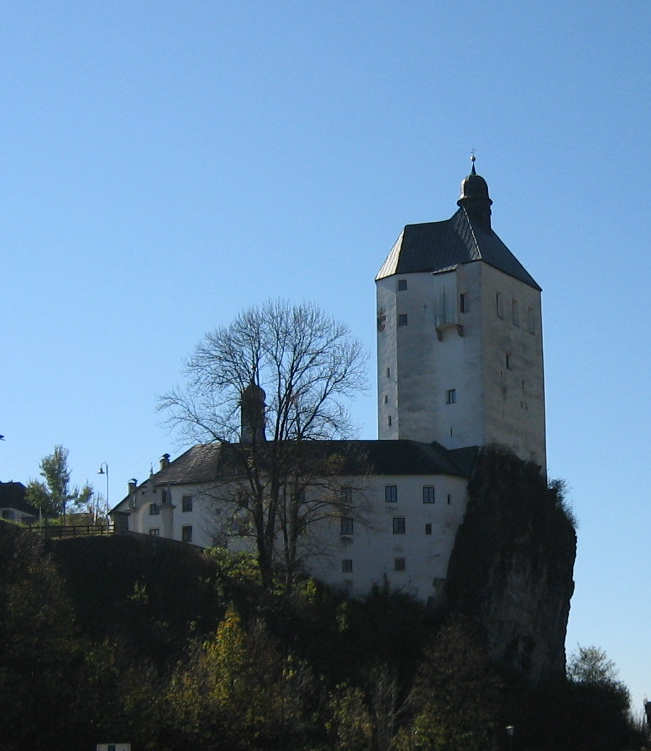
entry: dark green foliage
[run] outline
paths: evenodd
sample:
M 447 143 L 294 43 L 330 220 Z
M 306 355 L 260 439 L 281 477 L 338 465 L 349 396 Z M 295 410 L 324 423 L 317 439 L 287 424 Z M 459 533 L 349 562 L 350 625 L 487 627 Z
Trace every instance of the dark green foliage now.
M 48 543 L 59 564 L 76 607 L 78 620 L 83 631 L 95 640 L 116 639 L 136 652 L 159 662 L 164 662 L 179 655 L 189 634 L 214 628 L 223 614 L 224 605 L 215 595 L 217 572 L 215 566 L 197 549 L 167 540 L 153 540 L 127 536 L 99 536 L 64 540 L 53 540 Z
M 94 492 L 91 486 L 87 482 L 82 489 L 76 488 L 70 488 L 70 470 L 68 464 L 69 451 L 61 445 L 56 445 L 52 454 L 43 458 L 40 463 L 40 475 L 44 478 L 44 482 L 31 479 L 26 490 L 26 501 L 39 510 L 42 515 L 48 517 L 55 517 L 66 513 L 67 503 L 72 502 L 77 508 L 84 508 L 91 502 Z
M 412 719 L 400 732 L 398 749 L 450 751 L 461 749 L 468 751 L 479 751 L 490 747 L 491 740 L 496 736 L 497 724 L 501 712 L 502 684 L 495 669 L 491 664 L 479 632 L 473 624 L 458 617 L 442 627 L 430 641 L 425 650 L 408 698 L 407 707 Z
M 509 703 L 509 719 L 516 727 L 519 747 L 530 749 L 534 751 L 612 751 L 618 749 L 639 748 L 642 740 L 628 715 L 629 703 L 628 692 L 622 684 L 587 684 L 564 680 L 559 678 L 535 688 L 525 686 L 511 687 Z
M 69 719 L 77 700 L 74 676 L 78 673 L 84 658 L 74 636 L 74 611 L 65 591 L 64 583 L 55 566 L 34 537 L 10 525 L 1 525 L 0 530 L 0 559 L 2 567 L 0 582 L 0 643 L 3 649 L 0 664 L 0 705 L 3 709 L 3 719 L 0 729 L 0 747 L 7 750 L 47 748 L 58 736 L 63 744 L 74 737 L 74 722 Z
M 136 750 L 259 751 L 264 749 L 389 751 L 505 747 L 504 725 L 516 724 L 517 749 L 617 749 L 629 738 L 624 697 L 616 686 L 587 686 L 563 680 L 535 691 L 499 673 L 488 659 L 481 632 L 470 621 L 455 619 L 441 623 L 432 612 L 405 596 L 378 589 L 363 601 L 347 599 L 311 579 L 299 580 L 292 592 L 264 590 L 252 559 L 222 550 L 203 553 L 187 546 L 153 538 L 105 537 L 52 541 L 46 545 L 16 527 L 0 524 L 0 636 L 4 649 L 0 666 L 0 697 L 4 713 L 0 749 L 91 748 L 100 740 L 128 739 Z

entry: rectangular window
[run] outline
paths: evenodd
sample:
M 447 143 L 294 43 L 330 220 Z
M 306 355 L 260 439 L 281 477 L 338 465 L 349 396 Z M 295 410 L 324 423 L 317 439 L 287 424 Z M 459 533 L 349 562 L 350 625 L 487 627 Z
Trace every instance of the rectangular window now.
M 512 362 L 511 359 L 511 353 L 507 352 L 505 355 L 505 361 L 506 369 L 511 369 Z
M 390 427 L 392 424 L 392 418 L 389 414 L 388 419 L 388 426 Z
M 384 398 L 384 404 L 388 404 L 388 395 L 385 395 Z
M 469 311 L 468 304 L 468 299 L 466 293 L 461 293 L 459 296 L 459 307 L 460 313 L 465 313 Z
M 387 378 L 389 378 L 391 377 L 390 368 L 388 367 L 387 366 L 386 373 Z
M 447 496 L 447 505 L 451 505 L 451 496 L 449 493 Z
M 162 505 L 167 505 L 171 504 L 172 500 L 171 496 L 171 492 L 168 487 L 161 489 L 161 501 Z
M 398 499 L 397 489 L 397 485 L 386 485 L 385 488 L 385 502 L 392 503 L 396 503 Z
M 192 526 L 188 525 L 184 525 L 182 528 L 182 542 L 192 542 Z
M 435 490 L 434 486 L 423 486 L 423 503 L 435 503 Z
M 425 526 L 425 534 L 428 535 L 432 535 L 432 524 L 430 523 L 426 523 Z
M 191 512 L 193 509 L 193 497 L 188 495 L 182 496 L 182 512 Z
M 159 515 L 160 513 L 160 509 L 158 504 L 156 503 L 151 503 L 149 506 L 149 514 L 152 515 Z
M 395 558 L 394 561 L 394 570 L 397 571 L 404 571 L 406 568 L 406 562 L 405 558 Z
M 518 300 L 514 299 L 512 301 L 512 321 L 513 325 L 519 327 L 520 323 L 519 312 L 519 305 Z
M 151 528 L 149 531 L 149 535 L 152 536 L 159 536 L 160 532 L 159 528 Z
M 446 404 L 455 404 L 456 402 L 456 389 L 450 389 L 446 391 Z
M 403 291 L 407 290 L 407 280 L 405 279 L 399 279 L 398 282 L 398 291 Z
M 341 563 L 342 565 L 342 573 L 352 573 L 353 569 L 353 563 L 352 559 L 342 559 Z
M 354 519 L 351 517 L 341 517 L 340 522 L 340 535 L 353 535 L 354 527 Z
M 496 296 L 496 313 L 499 318 L 503 318 L 503 301 L 501 293 L 497 291 Z
M 393 517 L 393 535 L 402 535 L 406 534 L 406 517 Z
M 399 314 L 398 319 L 398 326 L 407 326 L 408 324 L 408 314 Z

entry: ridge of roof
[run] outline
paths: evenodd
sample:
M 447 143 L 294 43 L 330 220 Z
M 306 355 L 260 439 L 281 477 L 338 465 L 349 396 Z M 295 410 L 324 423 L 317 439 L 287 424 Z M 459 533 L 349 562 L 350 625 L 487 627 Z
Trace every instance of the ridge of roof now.
M 426 443 L 405 439 L 387 440 L 363 439 L 356 440 L 304 441 L 296 444 L 303 451 L 314 453 L 314 458 L 342 454 L 337 474 L 346 475 L 364 474 L 375 475 L 422 475 L 443 474 L 469 478 L 477 447 L 450 450 L 435 442 Z M 137 487 L 141 488 L 151 481 L 155 486 L 204 484 L 235 476 L 238 469 L 234 452 L 247 449 L 241 444 L 197 444 L 184 452 L 163 469 L 152 475 Z M 117 510 L 129 498 L 128 494 L 111 511 Z M 274 445 L 270 440 L 267 445 Z
M 460 207 L 449 219 L 440 221 L 405 225 L 376 276 L 376 281 L 396 274 L 434 272 L 460 264 L 482 261 L 538 290 L 541 288 L 493 229 L 488 230 L 473 222 L 464 207 Z

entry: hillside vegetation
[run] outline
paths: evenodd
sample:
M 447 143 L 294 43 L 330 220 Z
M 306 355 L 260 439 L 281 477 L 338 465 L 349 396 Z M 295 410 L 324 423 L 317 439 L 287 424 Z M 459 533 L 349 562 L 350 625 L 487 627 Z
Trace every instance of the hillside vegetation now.
M 454 610 L 433 612 L 400 593 L 377 590 L 363 600 L 350 600 L 307 578 L 291 592 L 263 590 L 254 560 L 219 550 L 203 552 L 179 543 L 148 537 L 115 536 L 40 542 L 37 536 L 1 523 L 0 635 L 4 649 L 0 668 L 0 699 L 4 711 L 0 747 L 5 750 L 59 748 L 87 749 L 102 741 L 130 741 L 133 749 L 172 750 L 184 748 L 232 751 L 257 749 L 443 751 L 497 748 L 545 749 L 622 749 L 632 738 L 627 719 L 628 700 L 624 687 L 586 684 L 556 675 L 534 686 L 496 656 L 480 617 Z M 457 578 L 456 599 L 466 598 Z M 507 737 L 506 726 L 515 726 L 514 740 Z

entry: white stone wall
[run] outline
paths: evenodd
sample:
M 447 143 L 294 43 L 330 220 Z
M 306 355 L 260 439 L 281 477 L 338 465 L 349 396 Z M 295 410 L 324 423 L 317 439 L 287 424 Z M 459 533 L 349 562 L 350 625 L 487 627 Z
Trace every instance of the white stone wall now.
M 314 524 L 300 544 L 304 568 L 313 576 L 357 596 L 367 594 L 374 585 L 382 586 L 386 580 L 391 590 L 406 592 L 423 601 L 437 597 L 447 574 L 447 568 L 456 533 L 466 509 L 466 481 L 462 478 L 445 475 L 413 476 L 383 476 L 340 478 L 340 486 L 352 488 L 353 508 L 350 513 L 353 523 L 353 534 L 342 534 L 341 515 L 338 511 Z M 136 508 L 130 510 L 128 530 L 148 534 L 153 529 L 159 529 L 159 536 L 181 541 L 183 525 L 193 525 L 193 544 L 206 547 L 219 543 L 237 551 L 255 549 L 252 537 L 239 537 L 230 504 L 218 501 L 231 491 L 226 485 L 221 492 L 212 486 L 171 486 L 172 503 L 155 516 L 149 513 L 151 502 L 160 503 L 161 488 L 154 494 L 149 486 L 136 490 Z M 182 495 L 193 495 L 193 512 L 182 512 Z M 434 487 L 434 503 L 423 503 L 423 486 Z M 385 501 L 385 486 L 396 486 L 397 502 Z M 405 534 L 394 534 L 393 518 L 404 518 Z M 404 559 L 404 570 L 396 570 L 396 559 Z M 344 560 L 351 561 L 352 570 L 344 572 Z M 308 499 L 322 490 L 308 490 Z M 428 534 L 426 525 L 432 525 Z
M 378 311 L 384 311 L 386 318 L 384 331 L 378 330 L 378 435 L 380 439 L 410 439 L 429 443 L 434 440 L 449 448 L 483 444 L 481 365 L 480 288 L 477 263 L 438 274 L 423 273 L 392 276 L 377 282 Z M 459 296 L 464 293 L 467 312 L 460 311 Z M 407 290 L 398 291 L 399 280 L 407 281 Z M 400 315 L 407 314 L 407 325 L 400 325 Z M 448 403 L 448 393 L 454 389 L 454 403 Z M 391 369 L 391 378 L 387 378 L 387 369 Z
M 546 470 L 545 407 L 541 304 L 541 296 L 539 291 L 485 264 L 481 264 L 482 286 L 482 345 L 485 436 L 485 443 L 499 443 L 509 446 L 521 458 L 534 460 Z M 498 316 L 496 297 L 499 292 L 502 298 L 502 317 Z M 513 302 L 517 302 L 518 320 L 513 322 Z
M 356 596 L 367 594 L 374 585 L 382 587 L 386 581 L 392 591 L 403 591 L 423 601 L 438 597 L 447 574 L 447 567 L 458 527 L 464 516 L 467 500 L 466 481 L 462 478 L 443 475 L 430 476 L 374 476 L 368 479 L 366 487 L 356 489 L 353 496 L 361 511 L 354 521 L 353 534 L 342 534 L 339 519 L 328 520 L 312 531 L 307 545 L 311 547 L 308 569 L 312 575 L 334 587 L 343 589 Z M 397 486 L 397 502 L 385 502 L 385 486 Z M 435 503 L 423 503 L 423 486 L 434 487 Z M 405 534 L 394 534 L 393 521 L 396 517 L 404 519 Z M 404 570 L 396 570 L 396 559 L 404 559 Z M 351 561 L 352 570 L 344 571 L 344 561 Z M 431 534 L 426 533 L 427 524 L 431 525 Z
M 383 439 L 408 439 L 426 442 L 436 441 L 448 448 L 499 443 L 509 446 L 522 458 L 534 460 L 546 467 L 541 305 L 539 291 L 481 262 L 474 262 L 440 273 L 418 273 L 392 276 L 377 281 L 378 332 L 377 337 L 378 379 L 378 438 Z M 497 316 L 497 293 L 501 295 L 502 317 Z M 513 323 L 513 300 L 517 303 L 518 323 Z M 450 390 L 454 390 L 454 403 L 448 403 Z M 406 281 L 407 289 L 399 290 L 400 280 Z M 406 325 L 401 325 L 401 315 L 406 317 Z
M 159 487 L 154 490 L 149 483 L 145 483 L 135 491 L 135 509 L 130 503 L 128 525 L 129 531 L 145 534 L 152 534 L 157 530 L 158 536 L 181 541 L 183 537 L 183 527 L 192 527 L 192 544 L 204 547 L 210 547 L 218 540 L 224 537 L 222 526 L 227 515 L 222 509 L 219 514 L 215 510 L 216 504 L 212 493 L 204 487 L 195 485 L 176 485 L 163 488 Z M 192 496 L 192 511 L 183 511 L 183 496 Z M 172 503 L 162 504 L 162 490 L 167 490 Z M 158 513 L 151 514 L 151 504 L 157 504 Z

